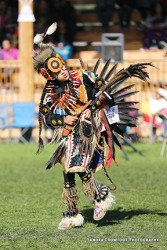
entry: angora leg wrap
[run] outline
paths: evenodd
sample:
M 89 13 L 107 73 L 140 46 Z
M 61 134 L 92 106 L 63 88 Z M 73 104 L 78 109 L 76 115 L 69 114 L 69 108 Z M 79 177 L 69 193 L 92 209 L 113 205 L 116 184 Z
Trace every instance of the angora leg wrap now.
M 91 203 L 94 203 L 95 198 L 96 194 L 96 188 L 93 177 L 91 173 L 88 174 L 88 175 L 82 178 L 83 190 L 85 195 Z
M 66 229 L 74 227 L 79 227 L 83 225 L 84 221 L 84 219 L 82 215 L 78 213 L 78 209 L 76 208 L 78 200 L 77 190 L 76 190 L 75 186 L 68 188 L 64 188 L 62 196 L 63 202 L 65 203 L 68 210 L 69 211 L 63 212 L 63 217 L 60 223 L 59 224 L 58 229 Z
M 66 217 L 62 218 L 61 222 L 59 224 L 58 229 L 66 229 L 75 227 L 79 227 L 83 225 L 84 221 L 84 219 L 82 215 L 78 213 L 76 216 Z
M 64 188 L 62 196 L 63 201 L 66 205 L 68 210 L 76 208 L 77 204 L 79 197 L 78 199 L 77 191 L 75 187 L 74 185 L 74 187 L 66 188 Z
M 71 217 L 71 223 L 72 227 L 78 227 L 83 225 L 84 221 L 84 219 L 82 215 L 78 213 L 77 216 L 75 216 Z

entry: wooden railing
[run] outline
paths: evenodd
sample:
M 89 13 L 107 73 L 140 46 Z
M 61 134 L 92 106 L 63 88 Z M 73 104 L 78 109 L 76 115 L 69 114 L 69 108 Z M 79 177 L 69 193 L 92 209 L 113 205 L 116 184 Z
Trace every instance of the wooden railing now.
M 150 78 L 147 82 L 143 82 L 137 78 L 133 78 L 128 80 L 127 84 L 131 82 L 135 84 L 134 90 L 140 91 L 134 96 L 132 96 L 131 100 L 139 101 L 140 103 L 139 109 L 143 107 L 144 103 L 148 101 L 150 96 L 158 87 L 162 87 L 167 89 L 167 57 L 165 56 L 165 52 L 161 50 L 157 51 L 146 51 L 135 51 L 131 52 L 127 51 L 124 52 L 124 62 L 117 66 L 117 71 L 123 68 L 127 68 L 131 64 L 142 62 L 152 62 L 155 67 L 148 67 L 147 70 L 149 74 Z M 20 65 L 20 61 L 0 61 L 0 103 L 12 103 L 20 101 L 20 88 L 22 83 L 19 79 Z M 43 87 L 46 81 L 42 76 L 34 72 L 34 91 L 32 99 L 36 104 L 36 110 L 38 113 L 38 107 Z M 87 66 L 92 70 L 98 58 L 90 59 L 90 52 L 80 54 L 87 68 Z M 71 59 L 67 61 L 67 65 L 69 69 L 80 69 L 81 67 L 79 59 Z M 34 137 L 37 139 L 38 131 L 37 132 L 38 124 L 35 130 L 33 130 Z M 8 138 L 8 134 L 4 132 L 0 135 L 1 140 L 2 134 L 3 134 L 3 138 Z M 103 61 L 99 67 L 99 73 L 104 65 Z M 141 132 L 139 135 L 143 136 Z M 149 133 L 149 129 L 147 135 L 147 137 Z M 14 133 L 15 137 L 17 135 Z
M 151 51 L 146 51 L 142 50 L 142 51 L 136 50 L 138 51 L 124 51 L 124 62 L 117 65 L 117 71 L 123 68 L 125 68 L 132 64 L 140 62 L 152 62 L 155 67 L 148 67 L 147 70 L 149 74 L 150 78 L 147 83 L 142 82 L 141 80 L 132 78 L 127 82 L 132 82 L 136 83 L 134 89 L 139 90 L 139 94 L 135 97 L 140 101 L 142 101 L 143 96 L 142 92 L 152 92 L 155 88 L 162 87 L 167 88 L 167 58 L 163 50 Z M 20 61 L 0 61 L 0 102 L 6 102 L 10 103 L 14 102 L 19 101 L 19 92 L 20 86 L 25 83 L 19 82 L 19 75 Z M 42 76 L 34 72 L 34 88 L 33 99 L 36 104 L 39 104 L 42 89 L 46 81 Z M 82 58 L 86 66 L 88 65 L 92 70 L 98 58 L 89 59 L 89 51 L 86 55 L 82 54 Z M 67 66 L 71 69 L 77 69 L 81 68 L 79 59 L 69 59 L 67 62 Z M 102 62 L 99 68 L 99 73 L 103 66 L 104 63 Z
M 1 59 L 0 64 L 0 103 L 9 103 L 18 102 L 20 99 L 20 85 L 25 83 L 20 82 L 19 76 L 20 68 L 20 61 L 12 60 L 2 61 Z M 40 99 L 41 91 L 46 80 L 40 75 L 34 72 L 34 89 L 35 89 L 33 98 L 34 102 L 38 104 Z M 26 92 L 25 95 L 26 97 Z

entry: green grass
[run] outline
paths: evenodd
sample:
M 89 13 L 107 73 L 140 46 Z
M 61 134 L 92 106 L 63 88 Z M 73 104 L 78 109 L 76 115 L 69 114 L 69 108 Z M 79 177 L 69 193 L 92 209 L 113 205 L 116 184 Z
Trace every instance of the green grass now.
M 54 145 L 47 145 L 44 151 L 38 156 L 35 154 L 37 145 L 7 144 L 0 144 L 0 164 L 1 168 L 0 181 L 0 195 L 1 199 L 0 208 L 0 249 L 35 249 L 69 249 L 83 250 L 92 249 L 111 249 L 115 250 L 130 249 L 144 250 L 151 249 L 167 249 L 166 233 L 167 223 L 167 184 L 166 180 L 167 166 L 167 158 L 160 157 L 161 143 L 149 144 L 135 144 L 135 147 L 143 152 L 145 156 L 141 156 L 133 151 L 130 147 L 126 146 L 126 150 L 129 158 L 128 162 L 125 160 L 122 153 L 117 148 L 117 155 L 118 167 L 113 164 L 108 171 L 118 189 L 114 192 L 116 197 L 116 203 L 107 214 L 104 219 L 98 222 L 94 222 L 92 218 L 93 210 L 87 201 L 83 194 L 80 179 L 76 177 L 80 200 L 79 207 L 85 219 L 85 223 L 83 227 L 62 231 L 57 229 L 58 224 L 61 219 L 61 213 L 64 209 L 64 206 L 60 204 L 63 182 L 61 167 L 57 165 L 49 171 L 45 170 L 44 165 L 54 148 Z M 110 185 L 102 170 L 94 175 L 98 181 Z M 158 242 L 150 241 L 146 242 L 136 241 L 143 239 L 158 239 Z M 125 242 L 111 242 L 114 240 L 128 240 Z

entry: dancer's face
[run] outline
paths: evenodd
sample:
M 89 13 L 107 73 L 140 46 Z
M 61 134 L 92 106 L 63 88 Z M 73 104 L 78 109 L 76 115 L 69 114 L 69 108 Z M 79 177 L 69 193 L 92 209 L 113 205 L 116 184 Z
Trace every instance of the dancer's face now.
M 56 73 L 52 73 L 52 77 L 53 77 L 59 81 L 67 81 L 69 78 L 69 74 L 68 70 L 65 66 L 64 64 L 60 72 Z

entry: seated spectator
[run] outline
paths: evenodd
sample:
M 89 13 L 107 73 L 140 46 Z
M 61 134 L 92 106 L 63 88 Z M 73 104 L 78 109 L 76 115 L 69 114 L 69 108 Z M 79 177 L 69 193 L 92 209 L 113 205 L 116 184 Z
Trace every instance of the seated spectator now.
M 157 0 L 148 0 L 150 1 L 146 0 L 136 0 L 136 7 L 139 11 L 141 15 L 143 21 L 147 19 L 145 18 L 147 18 L 149 14 L 152 10 L 154 7 L 154 6 L 157 2 Z
M 10 41 L 11 40 L 5 39 L 2 42 L 2 48 L 0 52 L 0 59 L 3 60 L 17 60 L 18 58 L 18 50 L 17 48 L 13 48 Z
M 151 118 L 150 105 L 150 100 L 149 102 L 150 98 L 148 92 L 147 92 L 143 90 L 142 95 L 143 95 L 142 97 L 142 101 L 140 103 L 140 112 L 139 116 L 138 125 L 139 136 L 143 138 L 149 138 L 150 134 L 150 122 Z
M 56 12 L 58 23 L 63 22 L 67 33 L 68 33 L 68 40 L 67 38 L 68 43 L 72 44 L 72 41 L 73 43 L 76 32 L 76 11 L 72 4 L 67 0 L 61 0 L 60 2 L 59 0 L 58 8 L 57 6 Z M 60 26 L 62 25 L 61 23 Z
M 120 26 L 121 28 L 126 30 L 127 29 L 130 27 L 131 17 L 134 6 L 134 1 L 132 0 L 116 0 L 117 5 L 119 6 L 118 11 Z
M 65 44 L 61 42 L 57 44 L 56 51 L 59 55 L 60 53 L 60 55 L 64 61 L 66 61 L 72 57 L 72 46 L 69 44 Z
M 18 3 L 15 1 L 14 0 L 9 2 L 10 1 L 4 0 L 0 0 L 0 44 L 5 38 L 9 38 L 9 40 L 17 28 L 17 24 L 18 10 Z
M 57 23 L 57 29 L 53 36 L 53 42 L 56 43 L 63 42 L 61 43 L 67 44 L 71 44 L 72 46 L 73 40 L 73 39 L 70 32 L 70 28 L 69 30 L 66 23 L 63 19 L 60 19 Z
M 167 135 L 167 90 L 162 88 L 159 88 L 159 93 L 166 102 L 166 107 L 164 104 L 164 106 L 157 114 L 161 119 L 161 124 L 163 128 L 163 134 L 164 136 Z
M 65 61 L 72 57 L 73 51 L 73 47 L 72 43 L 73 41 L 71 36 L 70 31 L 67 27 L 67 26 L 64 20 L 59 20 L 57 24 L 57 29 L 54 35 L 53 40 L 53 41 L 56 45 L 56 52 L 60 54 L 63 59 Z
M 96 8 L 95 10 L 97 14 L 99 21 L 101 22 L 103 31 L 108 31 L 109 23 L 112 18 L 112 16 L 114 9 L 114 4 L 115 0 L 96 0 Z
M 13 48 L 10 41 L 11 40 L 5 39 L 2 42 L 2 48 L 0 52 L 0 59 L 3 60 L 17 60 L 18 58 L 18 50 L 17 48 Z M 6 67 L 2 69 L 2 87 L 3 91 L 9 89 L 10 89 L 11 79 L 12 74 L 16 71 L 15 70 L 14 68 L 6 68 Z
M 146 18 L 145 23 L 145 27 L 149 29 L 160 29 L 167 28 L 167 21 L 165 13 L 163 7 L 162 9 L 162 5 L 159 3 L 155 5 L 154 9 L 154 13 Z
M 0 41 L 1 43 L 4 37 L 5 32 L 6 34 L 7 17 L 7 5 L 6 1 L 2 0 L 0 0 Z
M 149 48 L 153 46 L 159 47 L 160 45 L 160 41 L 166 41 L 167 33 L 167 18 L 165 10 L 160 3 L 159 3 L 155 5 L 154 12 L 147 17 L 143 23 L 144 27 L 145 27 L 144 34 L 144 46 L 145 48 Z
M 160 88 L 155 91 L 155 96 L 151 97 L 150 100 L 150 109 L 152 117 L 153 123 L 152 121 L 153 125 L 154 133 L 154 138 L 156 135 L 156 130 L 157 128 L 161 128 L 162 133 L 160 134 L 164 134 L 163 133 L 164 126 L 163 121 L 160 115 L 164 113 L 167 108 L 167 99 L 165 98 L 164 97 L 164 92 L 166 92 L 167 93 L 164 89 Z
M 151 140 L 155 140 L 157 136 L 159 136 L 163 134 L 164 126 L 163 120 L 161 116 L 161 115 L 165 116 L 165 112 L 167 112 L 167 90 L 161 88 L 157 88 L 154 93 L 150 93 L 143 91 L 143 97 L 141 102 L 140 103 L 140 108 L 139 123 L 138 127 L 139 133 L 141 137 L 147 137 L 151 135 Z M 166 93 L 166 97 L 165 99 L 165 95 Z
M 53 5 L 51 1 L 43 0 L 36 0 L 34 3 L 34 13 L 36 20 L 35 24 L 34 22 L 34 27 L 35 33 L 42 33 L 49 25 L 55 21 L 55 17 Z

